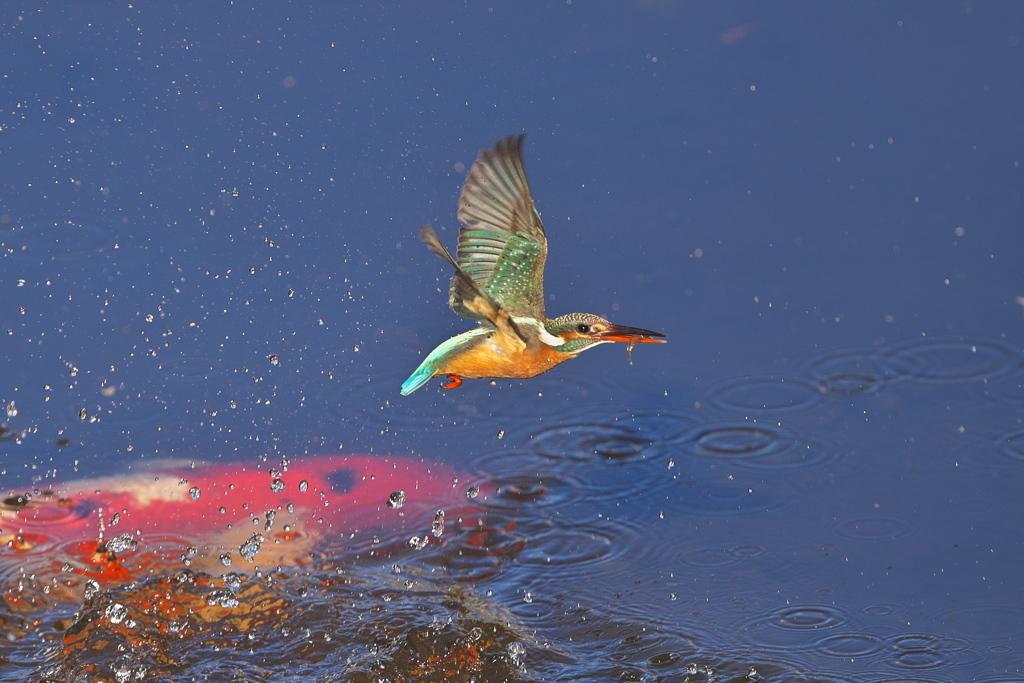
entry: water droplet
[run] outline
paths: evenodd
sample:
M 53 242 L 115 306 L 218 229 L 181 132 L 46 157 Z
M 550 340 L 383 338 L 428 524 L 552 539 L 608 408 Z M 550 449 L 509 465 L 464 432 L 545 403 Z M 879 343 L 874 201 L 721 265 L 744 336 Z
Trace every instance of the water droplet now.
M 119 603 L 113 603 L 108 605 L 104 612 L 106 617 L 114 624 L 118 624 L 122 622 L 127 615 L 127 608 L 123 605 Z
M 271 491 L 276 494 L 281 492 L 285 489 L 285 484 L 282 479 L 278 478 L 273 478 L 271 485 Z
M 528 603 L 532 603 L 533 601 L 533 596 L 531 592 L 526 592 L 524 595 L 524 602 Z
M 409 539 L 409 546 L 417 550 L 421 550 L 428 544 L 429 540 L 428 536 L 414 536 Z
M 432 532 L 434 536 L 438 538 L 442 536 L 444 532 L 444 524 L 445 514 L 443 509 L 438 509 L 435 514 L 432 525 Z
M 275 354 L 269 354 L 268 359 L 272 365 L 278 365 L 280 364 L 280 360 L 279 355 Z
M 510 662 L 517 668 L 521 669 L 524 665 L 526 652 L 525 646 L 519 642 L 514 642 L 509 644 L 507 649 Z
M 498 431 L 497 435 L 497 439 L 501 440 L 502 439 L 504 438 L 505 434 L 505 429 L 503 428 Z
M 225 553 L 220 556 L 219 560 L 221 565 L 227 567 L 232 565 L 232 559 L 230 553 Z
M 405 492 L 400 490 L 401 491 L 395 491 L 391 493 L 387 502 L 387 507 L 393 509 L 399 509 L 403 507 L 405 502 Z
M 239 548 L 239 552 L 243 559 L 250 563 L 253 562 L 256 555 L 259 551 L 265 536 L 258 532 L 254 532 L 251 537 L 242 544 Z
M 299 483 L 298 487 L 300 492 L 306 492 L 308 488 L 308 481 L 306 480 L 301 480 Z
M 15 401 L 12 400 L 7 406 L 6 411 L 8 417 L 12 418 L 17 416 L 18 410 Z
M 108 526 L 115 526 L 119 523 L 120 519 L 120 512 L 115 512 L 112 516 L 108 523 Z
M 234 608 L 238 606 L 239 601 L 236 595 L 233 591 L 225 589 L 215 589 L 206 595 L 206 601 L 209 606 L 218 606 L 226 608 Z
M 114 679 L 116 683 L 126 683 L 133 678 L 138 679 L 144 678 L 146 674 L 146 668 L 140 665 L 136 665 L 136 658 L 130 654 L 123 654 L 118 656 L 110 666 L 111 670 L 114 674 Z
M 88 600 L 96 596 L 100 591 L 100 587 L 97 581 L 93 579 L 88 579 L 85 584 L 83 595 L 84 599 Z
M 466 493 L 466 497 L 469 499 L 474 499 L 478 496 L 480 491 L 479 487 L 474 485 L 469 488 Z
M 109 540 L 106 544 L 108 551 L 115 553 L 127 551 L 135 551 L 138 547 L 138 543 L 130 533 L 124 533 Z
M 222 575 L 222 579 L 223 579 L 227 588 L 236 592 L 240 590 L 242 581 L 240 576 L 234 572 L 230 572 Z
M 192 500 L 199 500 L 201 493 L 199 486 L 194 486 L 189 489 L 189 494 Z

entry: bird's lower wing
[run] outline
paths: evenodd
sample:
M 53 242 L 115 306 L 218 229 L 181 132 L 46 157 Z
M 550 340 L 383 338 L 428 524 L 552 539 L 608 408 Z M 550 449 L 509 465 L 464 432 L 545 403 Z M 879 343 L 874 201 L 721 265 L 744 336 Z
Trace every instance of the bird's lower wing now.
M 481 288 L 479 284 L 459 264 L 441 243 L 432 227 L 424 226 L 420 231 L 421 238 L 428 248 L 449 263 L 456 271 L 451 283 L 449 304 L 454 311 L 464 317 L 493 325 L 499 334 L 510 335 L 508 348 L 520 345 L 525 348 L 526 340 L 509 313 Z

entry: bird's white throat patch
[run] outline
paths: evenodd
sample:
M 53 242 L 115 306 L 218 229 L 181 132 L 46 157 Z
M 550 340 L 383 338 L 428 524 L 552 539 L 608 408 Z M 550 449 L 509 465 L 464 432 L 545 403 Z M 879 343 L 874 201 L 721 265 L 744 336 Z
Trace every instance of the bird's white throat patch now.
M 538 332 L 539 339 L 546 344 L 552 347 L 557 347 L 563 345 L 566 340 L 556 335 L 552 335 L 541 322 L 531 318 L 521 318 L 517 317 L 513 319 L 517 324 L 524 325 L 534 325 Z

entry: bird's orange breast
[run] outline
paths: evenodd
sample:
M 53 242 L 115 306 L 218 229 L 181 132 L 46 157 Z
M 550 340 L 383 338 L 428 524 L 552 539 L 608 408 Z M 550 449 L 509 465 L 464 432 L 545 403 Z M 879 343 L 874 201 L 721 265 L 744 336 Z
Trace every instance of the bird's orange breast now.
M 455 354 L 439 369 L 437 374 L 453 374 L 465 378 L 477 379 L 486 378 L 514 378 L 521 379 L 534 377 L 573 357 L 572 354 L 563 353 L 541 342 L 537 347 L 527 347 L 520 351 L 512 351 L 502 348 L 495 340 L 494 336 L 489 336 L 470 347 Z

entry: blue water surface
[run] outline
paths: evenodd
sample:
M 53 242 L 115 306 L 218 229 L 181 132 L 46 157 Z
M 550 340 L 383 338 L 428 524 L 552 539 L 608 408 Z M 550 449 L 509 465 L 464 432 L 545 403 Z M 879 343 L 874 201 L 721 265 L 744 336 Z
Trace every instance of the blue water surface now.
M 0 409 L 0 490 L 12 491 L 139 469 L 161 460 L 259 463 L 322 453 L 412 454 L 486 479 L 498 487 L 490 508 L 509 552 L 485 571 L 460 573 L 454 554 L 438 556 L 431 570 L 480 595 L 469 611 L 512 626 L 504 677 L 556 681 L 1024 681 L 1024 604 L 1020 482 L 1024 473 L 1024 5 L 1017 2 L 696 3 L 679 0 L 572 1 L 560 3 L 34 3 L 7 13 L 0 27 Z M 603 345 L 534 380 L 469 380 L 456 391 L 428 387 L 402 398 L 399 385 L 435 345 L 473 325 L 447 309 L 448 267 L 420 244 L 416 230 L 427 223 L 454 249 L 458 192 L 481 147 L 522 131 L 532 190 L 548 232 L 547 313 L 588 312 L 669 335 L 667 345 Z M 158 680 L 365 680 L 339 652 L 359 628 L 330 620 L 307 628 L 334 638 L 310 655 L 306 634 L 288 627 L 217 669 L 212 649 L 203 660 L 137 664 Z M 52 636 L 27 627 L 0 657 L 9 680 L 80 680 Z M 410 595 L 407 619 L 437 617 L 435 596 Z M 96 680 L 134 675 L 111 658 Z M 14 566 L 3 565 L 8 594 L 26 579 Z

